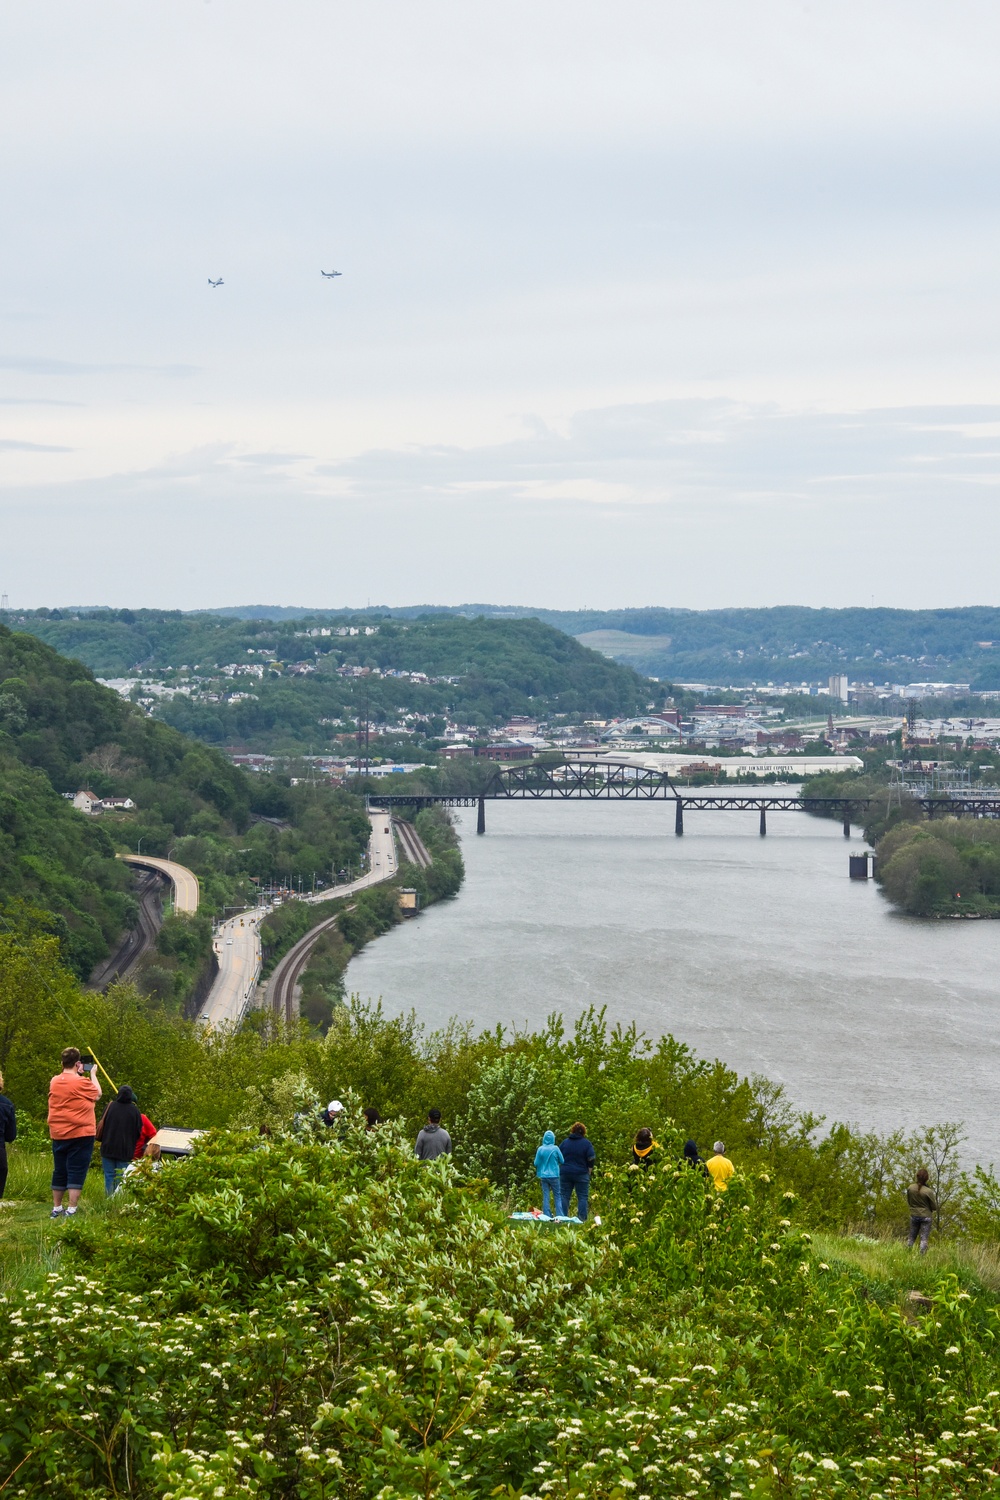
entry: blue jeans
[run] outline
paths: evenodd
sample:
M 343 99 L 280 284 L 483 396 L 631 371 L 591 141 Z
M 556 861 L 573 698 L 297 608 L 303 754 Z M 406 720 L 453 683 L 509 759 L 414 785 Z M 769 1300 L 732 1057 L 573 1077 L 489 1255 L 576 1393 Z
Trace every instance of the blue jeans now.
M 570 1216 L 570 1201 L 575 1188 L 577 1199 L 577 1217 L 584 1221 L 587 1217 L 590 1178 L 588 1173 L 581 1175 L 562 1175 L 560 1180 L 561 1194 L 561 1207 L 563 1215 Z
M 120 1175 L 129 1164 L 128 1160 L 119 1160 L 101 1156 L 106 1196 L 111 1197 L 120 1183 Z
M 556 1216 L 561 1212 L 560 1178 L 541 1178 L 542 1194 L 542 1208 L 544 1213 Z M 552 1206 L 550 1207 L 550 1197 Z
M 85 1137 L 52 1141 L 53 1164 L 52 1185 L 53 1190 L 83 1190 L 92 1157 L 95 1137 L 91 1135 Z

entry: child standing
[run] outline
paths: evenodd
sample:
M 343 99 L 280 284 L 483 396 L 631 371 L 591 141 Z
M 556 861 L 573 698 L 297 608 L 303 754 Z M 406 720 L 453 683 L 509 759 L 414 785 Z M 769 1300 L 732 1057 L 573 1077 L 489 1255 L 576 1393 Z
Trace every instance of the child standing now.
M 542 1185 L 542 1204 L 543 1212 L 553 1217 L 557 1216 L 561 1211 L 560 1184 L 560 1169 L 564 1160 L 563 1153 L 555 1143 L 555 1134 L 551 1129 L 544 1132 L 542 1144 L 535 1153 L 534 1163 L 536 1174 Z

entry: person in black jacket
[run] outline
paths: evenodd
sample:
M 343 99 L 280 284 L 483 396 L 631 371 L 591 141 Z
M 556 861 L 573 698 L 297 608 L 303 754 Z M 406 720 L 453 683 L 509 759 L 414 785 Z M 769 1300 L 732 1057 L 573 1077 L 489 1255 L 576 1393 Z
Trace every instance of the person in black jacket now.
M 99 1136 L 106 1195 L 112 1196 L 120 1182 L 121 1175 L 132 1160 L 143 1129 L 141 1112 L 138 1108 L 133 1090 L 126 1085 L 120 1088 L 116 1097 L 107 1107 L 99 1125 Z
M 595 1160 L 595 1152 L 592 1142 L 587 1138 L 585 1125 L 577 1121 L 571 1128 L 570 1134 L 562 1143 L 560 1148 L 564 1158 L 560 1173 L 561 1212 L 569 1218 L 570 1200 L 575 1189 L 577 1200 L 577 1216 L 581 1221 L 587 1218 L 590 1179 Z
M 16 1113 L 12 1101 L 3 1094 L 4 1082 L 2 1073 L 0 1073 L 0 1201 L 4 1198 L 8 1173 L 8 1164 L 6 1146 L 16 1140 Z

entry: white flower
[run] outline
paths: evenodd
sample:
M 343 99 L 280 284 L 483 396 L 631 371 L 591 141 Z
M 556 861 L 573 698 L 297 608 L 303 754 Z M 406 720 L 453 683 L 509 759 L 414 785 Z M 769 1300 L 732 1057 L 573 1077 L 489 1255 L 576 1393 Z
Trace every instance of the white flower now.
M 832 1458 L 824 1458 L 819 1461 L 819 1467 L 825 1470 L 833 1472 L 839 1471 L 839 1466 Z
M 945 1353 L 946 1356 L 957 1356 L 960 1354 L 960 1350 L 958 1346 L 953 1345 L 946 1348 Z

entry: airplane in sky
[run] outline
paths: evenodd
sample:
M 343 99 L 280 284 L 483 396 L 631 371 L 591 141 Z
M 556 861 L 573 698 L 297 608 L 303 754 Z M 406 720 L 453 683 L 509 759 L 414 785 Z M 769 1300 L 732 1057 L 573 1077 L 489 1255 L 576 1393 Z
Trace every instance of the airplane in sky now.
M 342 275 L 344 273 L 334 270 L 327 272 L 321 270 L 321 275 L 326 278 L 331 279 Z
M 208 282 L 209 286 L 214 287 L 218 287 L 224 284 L 222 277 L 216 280 L 212 280 L 212 278 L 208 278 Z

